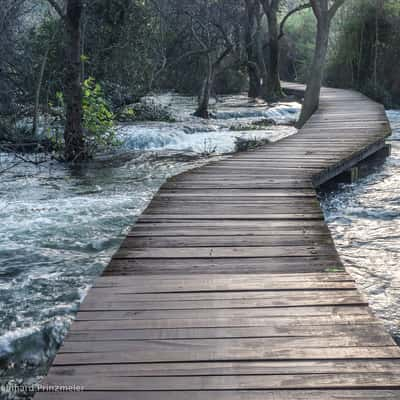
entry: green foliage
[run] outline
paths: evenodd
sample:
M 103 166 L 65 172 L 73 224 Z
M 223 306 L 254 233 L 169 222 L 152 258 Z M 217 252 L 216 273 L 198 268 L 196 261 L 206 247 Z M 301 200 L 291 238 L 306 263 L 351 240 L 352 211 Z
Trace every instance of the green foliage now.
M 341 269 L 337 267 L 328 267 L 330 268 L 327 268 L 326 267 L 325 272 L 332 273 L 343 272 L 343 269 Z
M 116 137 L 114 121 L 115 117 L 106 100 L 101 85 L 96 82 L 94 78 L 91 77 L 84 81 L 82 87 L 83 127 L 85 131 L 84 138 L 89 155 L 93 155 L 96 151 L 118 145 L 119 143 Z M 58 114 L 56 110 L 64 110 L 64 96 L 61 91 L 57 91 L 55 95 L 56 103 L 49 103 L 49 107 L 53 109 L 53 113 L 55 117 L 51 125 L 47 130 L 47 136 L 56 155 L 62 156 L 64 149 L 64 141 L 61 128 L 65 122 L 65 117 L 63 112 Z
M 315 46 L 316 24 L 315 18 L 311 10 L 307 9 L 293 15 L 288 21 L 285 28 L 286 34 L 286 38 L 290 43 L 291 51 L 293 55 L 296 73 L 296 79 L 302 82 L 307 81 L 309 68 L 312 62 Z
M 83 54 L 81 56 L 83 79 L 92 76 L 102 83 L 103 90 L 115 106 L 131 103 L 148 92 L 148 84 L 154 72 L 157 54 L 155 49 L 158 42 L 157 31 L 158 24 L 150 5 L 140 0 L 94 0 L 87 3 L 83 32 L 84 42 Z M 55 95 L 57 91 L 63 91 L 65 34 L 59 19 L 50 15 L 43 18 L 38 18 L 38 22 L 24 37 L 24 42 L 19 44 L 23 53 L 32 58 L 32 64 L 27 62 L 27 76 L 24 82 L 27 86 L 24 100 L 32 102 L 34 98 L 35 86 L 47 44 L 51 43 L 48 61 L 44 76 L 41 98 L 42 105 L 47 105 L 49 101 L 56 102 Z
M 104 97 L 104 94 L 100 84 L 96 83 L 93 77 L 91 77 L 83 82 L 83 98 L 82 102 L 83 108 L 83 126 L 86 131 L 85 137 L 89 151 L 91 152 L 95 151 L 98 147 L 106 147 L 118 145 L 115 134 L 114 123 L 114 115 Z
M 118 106 L 132 102 L 148 92 L 148 84 L 156 67 L 155 53 L 159 40 L 157 36 L 159 24 L 148 3 L 141 0 L 97 0 L 88 3 L 85 54 L 85 71 L 90 76 L 94 76 L 97 80 L 105 83 L 103 86 L 107 94 L 114 104 Z
M 125 107 L 117 114 L 117 117 L 118 121 L 123 122 L 129 122 L 136 121 L 137 113 L 134 109 L 129 106 Z
M 64 47 L 64 36 L 63 31 L 58 20 L 48 16 L 43 21 L 30 31 L 26 38 L 24 45 L 26 49 L 30 49 L 33 67 L 30 72 L 30 76 L 27 80 L 33 84 L 28 89 L 29 96 L 33 99 L 37 81 L 40 71 L 41 66 L 47 47 L 49 48 L 48 58 L 45 69 L 41 95 L 40 98 L 44 106 L 47 106 L 49 102 L 59 102 L 55 95 L 62 91 L 64 56 L 63 45 Z
M 332 29 L 333 33 L 331 43 L 331 48 L 327 70 L 327 82 L 332 85 L 340 87 L 352 87 L 357 89 L 380 102 L 384 103 L 388 108 L 400 103 L 400 68 L 399 63 L 393 60 L 400 60 L 400 3 L 396 0 L 386 0 L 382 2 L 374 0 L 355 0 L 345 5 L 334 22 Z

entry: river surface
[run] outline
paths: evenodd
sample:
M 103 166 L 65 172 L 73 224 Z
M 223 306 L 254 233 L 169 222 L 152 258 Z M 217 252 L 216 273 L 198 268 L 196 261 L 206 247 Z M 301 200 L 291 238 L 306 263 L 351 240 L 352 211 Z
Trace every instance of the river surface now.
M 340 189 L 335 191 L 321 194 L 322 203 L 326 219 L 333 236 L 341 258 L 347 269 L 356 280 L 359 287 L 369 301 L 372 308 L 384 323 L 393 336 L 400 342 L 400 111 L 387 111 L 394 132 L 389 141 L 392 146 L 392 154 L 381 167 L 376 168 L 374 173 L 352 185 L 341 185 Z
M 102 271 L 118 248 L 127 231 L 149 202 L 166 178 L 209 161 L 210 156 L 220 156 L 234 151 L 237 137 L 277 140 L 282 137 L 295 133 L 295 129 L 284 124 L 254 130 L 254 123 L 273 118 L 278 124 L 291 123 L 297 118 L 300 105 L 291 103 L 279 105 L 267 110 L 264 105 L 248 105 L 245 98 L 240 96 L 221 98 L 214 110 L 215 119 L 206 122 L 190 116 L 194 105 L 194 99 L 168 94 L 157 99 L 165 106 L 170 107 L 176 118 L 176 123 L 140 123 L 121 126 L 119 132 L 123 150 L 133 152 L 125 161 L 99 161 L 75 170 L 68 169 L 54 162 L 47 162 L 40 166 L 23 163 L 0 175 L 0 383 L 37 383 L 46 372 L 49 363 L 67 331 L 75 312 L 94 280 Z M 343 260 L 376 312 L 394 335 L 400 336 L 400 272 L 397 267 L 400 260 L 400 129 L 400 112 L 388 112 L 394 128 L 392 157 L 372 175 L 353 185 L 345 185 L 338 191 L 321 194 L 325 214 Z M 10 162 L 5 155 L 0 155 L 0 171 Z M 14 394 L 8 397 L 3 393 L 0 398 L 17 398 Z

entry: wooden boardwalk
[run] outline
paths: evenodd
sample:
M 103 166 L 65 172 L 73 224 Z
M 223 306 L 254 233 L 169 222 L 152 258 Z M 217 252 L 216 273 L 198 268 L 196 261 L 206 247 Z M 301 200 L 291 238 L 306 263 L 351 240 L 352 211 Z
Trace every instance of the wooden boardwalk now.
M 102 277 L 98 279 L 83 303 L 66 341 L 56 357 L 45 383 L 52 385 L 82 385 L 86 391 L 78 393 L 45 393 L 36 395 L 36 399 L 75 400 L 336 400 L 340 399 L 377 400 L 400 399 L 400 350 L 370 310 L 350 275 L 344 271 L 323 216 L 314 187 L 346 170 L 383 147 L 390 129 L 383 107 L 354 91 L 323 89 L 320 109 L 299 133 L 274 144 L 196 169 L 171 179 L 165 184 L 129 234 Z

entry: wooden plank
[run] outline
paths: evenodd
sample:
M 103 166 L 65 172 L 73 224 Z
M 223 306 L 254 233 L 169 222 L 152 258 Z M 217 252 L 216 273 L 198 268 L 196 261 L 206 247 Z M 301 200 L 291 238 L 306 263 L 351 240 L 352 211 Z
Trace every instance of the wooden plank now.
M 208 220 L 222 220 L 231 221 L 240 220 L 244 221 L 255 220 L 265 221 L 272 220 L 323 220 L 323 216 L 322 212 L 314 213 L 310 212 L 308 213 L 296 213 L 278 214 L 274 213 L 252 214 L 224 214 L 220 215 L 196 214 L 191 215 L 179 214 L 171 214 L 153 215 L 144 213 L 138 220 L 141 222 L 174 222 L 185 221 Z
M 185 247 L 222 247 L 233 246 L 237 247 L 282 246 L 301 246 L 322 244 L 325 245 L 330 244 L 332 248 L 332 239 L 326 232 L 325 234 L 309 235 L 302 236 L 298 235 L 251 235 L 246 236 L 242 235 L 234 236 L 230 235 L 224 236 L 177 236 L 169 237 L 167 236 L 155 238 L 151 236 L 127 237 L 122 244 L 120 248 L 134 249 L 160 247 L 168 248 Z
M 304 390 L 300 391 L 296 390 L 291 391 L 283 390 L 272 390 L 266 391 L 262 390 L 210 391 L 206 390 L 196 391 L 126 391 L 122 392 L 114 391 L 105 391 L 58 393 L 42 393 L 36 397 L 40 400 L 66 400 L 70 399 L 95 400 L 109 400 L 111 396 L 115 400 L 209 400 L 217 399 L 222 400 L 398 400 L 400 395 L 400 389 L 373 389 L 367 390 L 363 389 L 351 390 L 323 390 Z
M 237 341 L 229 339 L 230 343 L 221 344 L 218 339 L 204 345 L 180 344 L 184 341 L 175 342 L 168 345 L 164 341 L 160 342 L 146 341 L 139 342 L 135 341 L 129 341 L 126 346 L 121 346 L 119 351 L 118 342 L 109 342 L 108 351 L 92 352 L 85 350 L 66 353 L 59 352 L 53 365 L 71 365 L 113 363 L 160 362 L 189 362 L 210 361 L 261 360 L 274 360 L 331 359 L 391 359 L 400 357 L 398 346 L 350 347 L 332 347 L 328 348 L 312 347 L 297 348 L 281 347 L 264 347 L 261 339 L 249 343 L 244 339 Z M 71 346 L 80 342 L 67 343 Z M 92 342 L 92 346 L 99 342 Z
M 299 188 L 308 189 L 312 187 L 312 183 L 297 181 L 293 180 L 293 181 L 284 182 L 280 181 L 250 182 L 223 181 L 207 182 L 193 182 L 195 183 L 187 182 L 167 182 L 164 186 L 165 188 L 170 189 L 176 188 L 178 187 L 182 189 L 227 189 L 231 188 L 242 189 L 267 189 L 265 188 L 278 189 L 282 188 L 286 189 Z
M 169 259 L 167 263 L 164 259 L 113 259 L 104 273 L 105 276 L 149 275 L 166 274 L 180 274 L 184 273 L 201 274 L 219 273 L 230 274 L 240 271 L 244 274 L 261 273 L 277 274 L 286 273 L 299 273 L 328 272 L 334 270 L 345 270 L 337 255 L 333 256 L 301 257 L 256 258 L 206 259 Z
M 232 205 L 228 204 L 216 205 L 212 207 L 202 204 L 194 204 L 188 205 L 184 204 L 175 206 L 170 204 L 154 204 L 146 209 L 144 215 L 156 215 L 160 214 L 173 215 L 189 214 L 198 215 L 202 214 L 219 215 L 231 215 L 236 214 L 240 216 L 244 212 L 254 215 L 275 214 L 316 214 L 321 215 L 322 211 L 314 205 L 277 205 L 263 205 L 253 206 L 244 204 Z
M 367 307 L 360 305 L 350 305 L 318 306 L 314 305 L 310 306 L 288 307 L 241 308 L 221 308 L 213 309 L 212 316 L 216 318 L 230 317 L 235 318 L 244 318 L 248 316 L 255 318 L 270 318 L 291 316 L 294 312 L 299 316 L 327 316 L 333 313 L 340 315 L 369 315 L 369 311 Z M 204 319 L 210 316 L 210 311 L 202 309 L 190 310 L 156 310 L 142 311 L 138 310 L 130 311 L 115 311 L 107 309 L 106 311 L 97 310 L 95 311 L 87 311 L 83 310 L 76 316 L 76 321 L 90 321 L 137 320 L 186 319 L 192 318 L 197 319 Z
M 164 248 L 158 247 L 130 249 L 122 249 L 114 255 L 113 259 L 126 258 L 145 258 L 149 259 L 154 258 L 158 259 L 161 258 L 169 259 L 186 258 L 226 258 L 239 257 L 243 258 L 272 257 L 277 257 L 281 256 L 290 257 L 302 256 L 304 257 L 316 255 L 329 255 L 336 254 L 335 248 L 330 245 L 325 245 L 311 246 L 283 246 L 265 247 L 261 246 L 257 247 L 204 247 Z
M 96 288 L 117 286 L 121 288 L 127 287 L 131 288 L 132 292 L 142 293 L 147 286 L 152 287 L 155 293 L 169 292 L 173 291 L 177 292 L 194 291 L 211 291 L 266 290 L 273 290 L 282 285 L 290 286 L 293 289 L 301 289 L 305 286 L 315 289 L 314 285 L 332 285 L 332 290 L 336 284 L 354 283 L 354 279 L 349 276 L 346 272 L 338 272 L 315 273 L 309 273 L 301 275 L 288 273 L 271 275 L 269 274 L 232 274 L 228 277 L 223 274 L 211 274 L 193 277 L 188 275 L 171 276 L 155 275 L 151 276 L 119 277 L 118 276 L 110 277 L 102 276 L 97 279 L 94 286 Z
M 185 190 L 167 189 L 163 186 L 160 191 L 156 196 L 160 198 L 165 197 L 177 197 L 196 196 L 200 195 L 204 198 L 230 198 L 251 197 L 255 198 L 264 197 L 315 197 L 316 193 L 314 189 L 272 189 L 264 190 L 260 189 L 256 190 L 249 190 L 243 191 L 239 189 L 211 189 L 206 191 L 197 189 Z
M 84 386 L 88 391 L 97 390 L 114 390 L 119 391 L 132 390 L 146 391 L 191 390 L 254 390 L 283 389 L 335 389 L 339 387 L 343 389 L 361 389 L 378 387 L 397 389 L 400 385 L 400 376 L 398 370 L 393 373 L 378 373 L 370 372 L 347 374 L 340 373 L 330 374 L 300 374 L 268 375 L 203 376 L 199 377 L 192 376 L 178 377 L 136 377 L 102 376 L 97 379 L 83 375 L 74 377 L 77 385 Z M 63 385 L 68 379 L 52 378 L 50 376 L 50 383 L 55 385 L 59 384 Z
M 371 315 L 348 314 L 348 315 L 336 314 L 332 315 L 301 316 L 269 317 L 223 317 L 217 318 L 210 314 L 207 318 L 185 319 L 163 319 L 135 320 L 131 319 L 119 320 L 114 320 L 84 321 L 78 320 L 72 325 L 71 330 L 86 331 L 106 331 L 147 329 L 151 330 L 162 329 L 212 328 L 239 327 L 263 327 L 268 326 L 275 329 L 281 329 L 290 325 L 300 326 L 305 323 L 308 326 L 342 325 L 357 324 L 370 324 L 376 321 L 375 317 Z M 100 296 L 105 291 L 100 291 Z
M 276 361 L 272 362 L 264 361 L 245 362 L 247 361 L 231 362 L 199 363 L 172 363 L 164 364 L 160 363 L 148 364 L 135 364 L 91 365 L 77 366 L 73 368 L 60 366 L 54 368 L 52 372 L 52 380 L 59 379 L 69 375 L 77 376 L 81 375 L 92 376 L 96 375 L 112 377 L 113 376 L 128 376 L 133 377 L 148 376 L 194 376 L 251 375 L 300 374 L 308 373 L 309 374 L 358 373 L 363 372 L 392 373 L 400 368 L 399 360 L 395 359 L 386 359 L 379 362 L 374 362 L 367 360 L 345 360 L 323 361 L 319 360 L 301 361 Z
M 364 338 L 364 345 L 372 345 L 378 342 L 383 345 L 393 345 L 393 341 L 389 335 L 383 332 L 381 324 L 359 324 L 343 325 L 335 324 L 320 326 L 282 325 L 278 326 L 274 325 L 251 327 L 223 327 L 189 328 L 149 329 L 96 330 L 72 330 L 66 339 L 70 342 L 75 341 L 93 341 L 146 340 L 198 339 L 213 338 L 215 339 L 238 338 L 279 337 L 312 337 L 316 338 L 320 337 L 345 336 Z
M 224 296 L 218 294 L 218 296 L 208 294 L 201 297 L 194 294 L 183 296 L 175 296 L 172 294 L 168 294 L 161 297 L 152 295 L 153 299 L 149 300 L 150 296 L 140 295 L 128 295 L 114 294 L 102 296 L 100 300 L 95 291 L 87 297 L 81 307 L 81 311 L 112 310 L 138 310 L 142 311 L 157 310 L 179 310 L 188 309 L 192 310 L 205 309 L 209 310 L 219 308 L 223 309 L 234 308 L 293 307 L 315 306 L 327 305 L 331 306 L 340 305 L 354 305 L 367 306 L 366 302 L 358 295 L 356 291 L 342 290 L 325 292 L 321 291 L 305 291 L 287 292 L 283 291 L 270 293 L 266 292 L 258 292 L 250 294 L 239 292 L 234 293 L 230 292 Z
M 108 289 L 113 288 L 121 293 L 132 293 L 134 290 L 138 293 L 162 293 L 174 291 L 179 292 L 209 291 L 228 290 L 246 290 L 250 291 L 257 290 L 272 290 L 276 291 L 287 290 L 323 290 L 346 289 L 353 289 L 355 286 L 353 281 L 336 281 L 328 282 L 324 281 L 320 282 L 305 281 L 297 282 L 284 282 L 280 281 L 276 282 L 249 282 L 245 285 L 235 282 L 234 282 L 228 287 L 216 284 L 212 286 L 205 285 L 203 286 L 190 285 L 183 281 L 181 287 L 168 282 L 157 290 L 154 286 L 149 284 L 135 287 L 134 285 L 130 287 L 119 282 L 106 282 L 98 280 L 96 286 L 98 288 Z M 113 275 L 105 277 L 111 279 L 116 277 Z M 123 276 L 124 280 L 128 280 L 129 276 Z M 208 276 L 204 274 L 199 277 Z M 150 278 L 153 276 L 147 276 Z
M 130 353 L 145 352 L 154 353 L 156 357 L 165 357 L 160 353 L 173 351 L 192 353 L 194 349 L 199 348 L 199 352 L 204 353 L 205 358 L 216 359 L 211 349 L 217 345 L 219 348 L 221 360 L 228 356 L 224 354 L 234 347 L 237 352 L 241 352 L 244 360 L 247 356 L 254 357 L 258 349 L 265 349 L 264 357 L 270 357 L 270 348 L 287 350 L 290 355 L 292 350 L 319 348 L 323 349 L 346 348 L 351 352 L 356 347 L 370 348 L 373 354 L 374 348 L 381 349 L 386 354 L 384 349 L 389 350 L 388 354 L 399 355 L 399 350 L 396 345 L 388 340 L 378 345 L 374 340 L 353 335 L 348 336 L 290 337 L 258 337 L 222 338 L 180 339 L 164 339 L 160 341 L 148 340 L 126 340 L 68 341 L 60 348 L 59 355 L 78 354 L 83 352 L 92 353 L 104 353 L 125 352 Z M 191 355 L 189 360 L 197 355 Z M 297 357 L 294 352 L 293 357 Z M 143 362 L 148 361 L 144 358 Z
M 251 235 L 255 236 L 260 235 L 319 235 L 328 233 L 328 229 L 319 225 L 311 226 L 276 226 L 271 226 L 271 220 L 265 220 L 265 226 L 257 226 L 253 229 L 248 226 L 234 226 L 226 224 L 220 226 L 212 227 L 208 225 L 199 226 L 193 225 L 186 227 L 182 224 L 179 226 L 162 222 L 159 223 L 159 228 L 152 224 L 146 227 L 147 223 L 137 227 L 127 235 L 130 237 L 141 236 L 163 237 L 168 236 L 236 236 Z M 321 222 L 318 220 L 310 220 L 314 222 Z
M 163 223 L 149 222 L 138 222 L 133 229 L 135 230 L 142 228 L 150 229 L 151 228 L 177 228 L 188 227 L 186 228 L 194 227 L 198 228 L 202 227 L 213 228 L 223 228 L 227 229 L 240 228 L 244 230 L 249 229 L 254 229 L 255 233 L 259 229 L 274 228 L 312 228 L 319 228 L 326 229 L 326 225 L 324 221 L 304 220 L 291 220 L 289 219 L 279 220 L 271 218 L 268 222 L 255 220 L 249 221 L 245 220 L 243 221 L 239 220 L 235 221 L 216 221 L 212 219 L 208 220 L 195 221 L 191 222 L 190 221 L 180 222 L 167 222 Z

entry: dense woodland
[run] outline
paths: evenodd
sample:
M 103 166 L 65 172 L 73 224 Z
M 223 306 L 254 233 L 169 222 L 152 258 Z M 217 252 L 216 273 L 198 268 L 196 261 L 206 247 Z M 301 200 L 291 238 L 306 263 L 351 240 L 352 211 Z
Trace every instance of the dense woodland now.
M 38 128 L 44 115 L 49 120 L 46 139 L 41 138 L 47 145 L 61 150 L 64 160 L 77 161 L 90 157 L 98 145 L 112 145 L 114 141 L 111 127 L 124 108 L 150 92 L 170 90 L 198 96 L 198 106 L 194 113 L 201 118 L 209 118 L 209 99 L 214 95 L 247 91 L 250 99 L 261 98 L 272 103 L 286 98 L 279 80 L 300 81 L 308 84 L 300 125 L 304 123 L 317 106 L 321 82 L 333 86 L 355 88 L 382 102 L 388 107 L 400 105 L 400 65 L 392 60 L 400 60 L 400 3 L 395 0 L 266 0 L 3 0 L 0 10 L 0 139 L 4 146 L 38 141 Z M 62 127 L 62 134 L 53 134 Z

